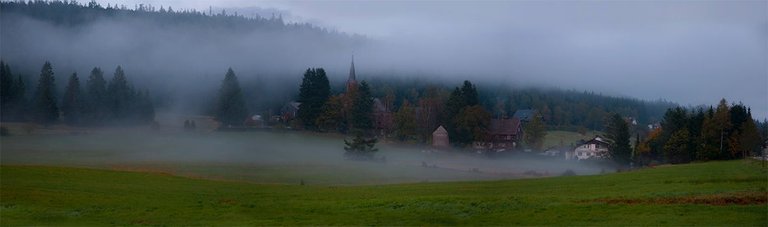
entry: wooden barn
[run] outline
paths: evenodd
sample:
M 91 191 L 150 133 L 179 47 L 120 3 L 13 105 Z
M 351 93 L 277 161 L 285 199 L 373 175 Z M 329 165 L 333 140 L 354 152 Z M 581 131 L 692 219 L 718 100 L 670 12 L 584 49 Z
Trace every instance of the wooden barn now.
M 446 149 L 450 147 L 450 142 L 447 130 L 442 126 L 439 126 L 432 134 L 432 145 L 435 149 L 436 148 Z

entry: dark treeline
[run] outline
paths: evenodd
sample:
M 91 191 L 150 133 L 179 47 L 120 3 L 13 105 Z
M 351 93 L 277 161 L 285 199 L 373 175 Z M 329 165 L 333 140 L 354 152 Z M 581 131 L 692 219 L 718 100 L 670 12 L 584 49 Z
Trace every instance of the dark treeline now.
M 516 110 L 527 109 L 534 109 L 539 111 L 550 129 L 559 129 L 573 131 L 588 129 L 593 130 L 602 130 L 608 117 L 613 113 L 618 113 L 625 117 L 630 117 L 637 120 L 638 124 L 650 124 L 659 122 L 667 109 L 679 105 L 674 103 L 662 100 L 654 101 L 647 101 L 631 98 L 609 96 L 592 92 L 569 90 L 533 88 L 515 88 L 509 85 L 492 84 L 484 82 L 478 82 L 478 103 L 491 113 L 493 117 L 511 117 Z M 394 109 L 398 109 L 406 100 L 411 104 L 434 102 L 445 103 L 454 88 L 448 83 L 414 79 L 396 79 L 374 78 L 370 82 L 374 96 L 382 99 Z
M 107 81 L 101 69 L 97 67 L 93 69 L 83 85 L 77 73 L 73 73 L 68 76 L 65 90 L 61 93 L 57 91 L 55 84 L 56 77 L 51 63 L 47 62 L 42 66 L 34 91 L 28 90 L 23 76 L 14 74 L 10 66 L 0 60 L 0 80 L 2 104 L 0 119 L 5 122 L 11 121 L 22 122 L 30 121 L 45 125 L 49 125 L 60 122 L 75 126 L 132 125 L 145 124 L 154 122 L 155 111 L 148 91 L 136 89 L 130 84 L 122 67 L 117 66 L 111 80 Z
M 280 15 L 267 18 L 257 15 L 247 16 L 224 12 L 202 12 L 195 9 L 178 9 L 174 10 L 171 6 L 158 8 L 152 5 L 138 4 L 131 7 L 117 4 L 104 6 L 93 0 L 85 4 L 75 1 L 45 1 L 39 0 L 31 1 L 17 0 L 15 1 L 4 1 L 0 4 L 4 14 L 15 13 L 26 15 L 36 19 L 53 22 L 58 25 L 75 26 L 91 23 L 110 18 L 127 17 L 138 17 L 166 26 L 191 25 L 202 27 L 222 29 L 233 31 L 247 32 L 255 30 L 293 30 L 299 32 L 322 34 L 334 36 L 345 36 L 345 34 L 312 25 L 308 23 L 285 23 Z
M 650 132 L 643 138 L 637 135 L 636 154 L 637 161 L 642 164 L 665 163 L 687 163 L 693 161 L 722 160 L 745 158 L 749 156 L 759 154 L 764 141 L 768 136 L 768 124 L 759 122 L 752 118 L 751 109 L 740 103 L 729 105 L 723 98 L 716 107 L 705 108 L 701 107 L 688 109 L 680 107 L 670 108 L 664 115 L 660 127 Z
M 256 15 L 243 16 L 221 11 L 214 12 L 145 5 L 101 5 L 95 2 L 59 1 L 0 1 L 0 23 L 3 29 L 1 54 L 6 63 L 11 63 L 16 71 L 33 76 L 39 69 L 39 63 L 47 60 L 55 63 L 59 70 L 84 72 L 95 66 L 121 65 L 131 68 L 131 76 L 136 85 L 151 89 L 158 109 L 179 112 L 211 113 L 214 102 L 208 92 L 215 92 L 215 88 L 208 88 L 208 84 L 219 82 L 219 70 L 233 67 L 237 69 L 249 109 L 260 112 L 275 111 L 287 100 L 291 99 L 294 84 L 301 76 L 297 73 L 308 64 L 316 64 L 318 58 L 328 59 L 332 56 L 346 55 L 350 50 L 367 42 L 366 37 L 338 32 L 306 23 L 293 23 L 285 21 L 279 16 L 267 17 Z M 57 89 L 63 89 L 63 83 L 57 83 Z M 264 96 L 274 97 L 267 100 Z

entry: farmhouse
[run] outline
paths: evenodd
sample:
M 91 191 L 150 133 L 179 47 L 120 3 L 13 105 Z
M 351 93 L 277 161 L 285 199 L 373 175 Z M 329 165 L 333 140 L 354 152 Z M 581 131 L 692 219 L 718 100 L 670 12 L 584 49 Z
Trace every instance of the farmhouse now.
M 514 149 L 522 137 L 523 132 L 520 119 L 514 117 L 510 119 L 491 119 L 489 134 L 493 149 Z
M 498 152 L 510 150 L 516 148 L 519 141 L 522 137 L 523 133 L 520 120 L 516 118 L 510 119 L 506 118 L 500 119 L 491 119 L 487 140 L 481 141 L 477 141 L 473 142 L 473 148 L 477 150 L 490 150 Z
M 594 138 L 576 147 L 571 154 L 566 154 L 566 159 L 574 159 L 578 160 L 593 159 L 600 159 L 604 158 L 607 154 L 609 150 L 608 148 L 609 146 L 608 142 L 603 138 L 599 136 L 595 136 Z
M 436 148 L 444 148 L 442 149 L 449 148 L 449 141 L 450 142 L 447 130 L 442 126 L 439 126 L 432 134 L 432 146 Z
M 299 109 L 300 102 L 298 102 L 292 101 L 285 104 L 281 109 L 281 115 L 282 121 L 287 122 L 295 118 Z

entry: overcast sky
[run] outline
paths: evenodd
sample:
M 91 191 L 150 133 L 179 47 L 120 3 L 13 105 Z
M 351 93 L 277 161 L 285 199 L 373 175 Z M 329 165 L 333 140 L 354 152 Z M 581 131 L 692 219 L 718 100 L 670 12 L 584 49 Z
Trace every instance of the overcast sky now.
M 752 107 L 754 116 L 761 119 L 768 117 L 768 1 L 621 1 L 609 2 L 587 1 L 471 1 L 271 1 L 227 0 L 213 1 L 191 0 L 100 0 L 102 4 L 125 4 L 130 8 L 139 3 L 205 10 L 210 6 L 225 8 L 245 8 L 250 7 L 273 8 L 284 12 L 287 20 L 311 23 L 345 32 L 362 34 L 386 44 L 373 49 L 355 50 L 358 68 L 404 68 L 427 71 L 434 69 L 436 73 L 449 72 L 516 84 L 553 86 L 567 89 L 588 90 L 615 95 L 622 95 L 646 99 L 665 99 L 686 105 L 715 104 L 722 96 L 730 101 L 741 101 Z

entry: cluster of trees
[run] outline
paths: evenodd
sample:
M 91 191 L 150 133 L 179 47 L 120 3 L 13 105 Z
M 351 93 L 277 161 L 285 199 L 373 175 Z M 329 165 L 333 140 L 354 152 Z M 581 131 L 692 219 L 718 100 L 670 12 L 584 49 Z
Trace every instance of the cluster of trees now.
M 760 133 L 767 128 L 758 128 L 758 122 L 752 118 L 750 109 L 741 104 L 734 104 L 730 105 L 723 98 L 716 107 L 689 109 L 679 107 L 667 109 L 660 127 L 652 131 L 644 138 L 637 136 L 636 155 L 637 161 L 642 164 L 663 163 L 686 163 L 698 160 L 704 161 L 709 160 L 723 160 L 743 158 L 759 153 L 765 136 Z
M 650 124 L 660 121 L 665 111 L 677 104 L 661 100 L 653 101 L 646 101 L 623 97 L 613 97 L 591 92 L 585 92 L 569 90 L 526 88 L 511 88 L 507 85 L 487 84 L 479 83 L 483 88 L 477 90 L 477 103 L 490 113 L 493 118 L 511 117 L 517 110 L 526 109 L 536 109 L 548 129 L 586 132 L 588 130 L 602 130 L 605 125 L 605 120 L 614 113 L 637 120 L 639 124 Z M 448 118 L 440 115 L 445 113 L 446 104 L 455 88 L 446 84 L 427 80 L 387 78 L 379 77 L 371 80 L 371 85 L 373 95 L 380 98 L 385 104 L 395 110 L 399 109 L 404 105 L 417 112 L 418 120 L 415 128 L 417 140 L 426 141 L 437 126 L 446 124 Z
M 487 139 L 488 131 L 490 127 L 491 114 L 479 105 L 477 90 L 474 84 L 465 80 L 461 88 L 457 87 L 452 91 L 446 103 L 446 112 L 444 115 L 445 119 L 444 121 L 452 143 L 460 146 L 464 146 L 470 144 L 474 141 L 482 141 Z
M 61 99 L 56 98 L 61 94 L 57 93 L 54 72 L 50 62 L 45 62 L 41 69 L 36 89 L 30 100 L 26 100 L 27 94 L 22 75 L 14 76 L 9 66 L 3 62 L 0 62 L 0 80 L 2 87 L 2 121 L 33 121 L 45 125 L 53 124 L 61 121 L 70 125 L 123 125 L 144 124 L 153 122 L 155 113 L 153 105 L 147 90 L 138 91 L 129 84 L 124 72 L 120 65 L 116 69 L 113 78 L 107 83 L 100 68 L 94 68 L 85 84 L 85 89 L 81 88 L 80 80 L 76 72 L 70 75 Z

